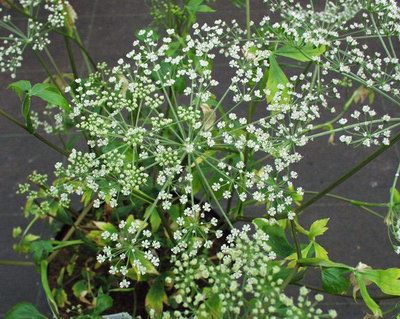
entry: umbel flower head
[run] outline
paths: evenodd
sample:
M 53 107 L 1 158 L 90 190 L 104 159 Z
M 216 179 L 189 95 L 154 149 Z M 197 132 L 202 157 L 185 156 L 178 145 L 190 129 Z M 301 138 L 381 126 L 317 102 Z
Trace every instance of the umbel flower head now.
M 238 75 L 234 77 L 221 98 L 217 98 L 214 91 L 220 85 L 212 76 L 210 65 L 222 46 L 222 22 L 213 27 L 203 27 L 207 35 L 204 39 L 199 30 L 195 29 L 196 37 L 187 36 L 182 52 L 191 52 L 186 55 L 171 54 L 169 44 L 173 35 L 157 42 L 152 31 L 144 31 L 138 35 L 143 39 L 134 43 L 135 49 L 127 55 L 127 61 L 121 59 L 118 66 L 110 70 L 103 66 L 86 80 L 77 80 L 72 88 L 74 97 L 73 108 L 70 118 L 77 122 L 78 128 L 88 135 L 90 152 L 72 151 L 66 167 L 58 163 L 56 174 L 71 186 L 66 190 L 59 190 L 69 194 L 90 191 L 98 194 L 95 207 L 105 202 L 115 208 L 121 196 L 134 196 L 151 185 L 160 191 L 154 201 L 167 211 L 176 202 L 194 207 L 194 195 L 202 190 L 229 222 L 229 213 L 220 207 L 219 200 L 253 200 L 260 203 L 270 202 L 268 213 L 272 216 L 279 214 L 289 214 L 293 202 L 291 193 L 295 193 L 292 182 L 298 175 L 289 167 L 301 159 L 295 148 L 305 145 L 308 139 L 297 134 L 315 117 L 315 110 L 303 105 L 270 105 L 274 112 L 265 112 L 265 116 L 254 121 L 241 117 L 235 113 L 238 107 L 249 100 L 257 101 L 263 98 L 263 93 L 255 91 L 248 83 L 258 81 L 257 67 L 243 55 L 232 54 L 233 68 L 240 63 L 245 63 L 246 73 L 240 68 L 235 71 Z M 282 123 L 289 119 L 297 124 L 286 129 Z M 229 96 L 235 103 L 227 110 L 225 104 Z M 264 156 L 272 158 L 268 163 L 255 160 Z M 183 92 L 183 98 L 177 98 L 177 91 Z M 303 192 L 298 188 L 297 192 L 300 196 Z
M 279 318 L 336 318 L 336 312 L 332 310 L 327 313 L 316 307 L 318 301 L 323 301 L 322 295 L 315 296 L 315 303 L 308 299 L 309 290 L 301 287 L 297 302 L 283 293 L 281 287 L 283 282 L 280 262 L 276 261 L 276 256 L 269 245 L 269 238 L 262 230 L 257 229 L 251 234 L 250 225 L 245 225 L 241 230 L 235 229 L 227 236 L 226 242 L 216 254 L 216 260 L 212 260 L 202 253 L 202 249 L 187 250 L 173 256 L 172 275 L 165 279 L 167 283 L 171 284 L 176 292 L 171 298 L 171 304 L 175 304 L 177 309 L 164 312 L 161 318 L 209 318 L 213 317 L 224 318 Z
M 0 45 L 0 72 L 4 72 L 10 73 L 12 78 L 15 78 L 17 69 L 22 65 L 24 51 L 29 48 L 37 52 L 43 51 L 50 43 L 49 34 L 52 30 L 64 27 L 66 22 L 67 17 L 74 20 L 77 17 L 72 17 L 75 13 L 67 0 L 20 0 L 14 2 L 19 2 L 26 14 L 32 17 L 26 20 L 26 28 L 20 27 L 13 23 L 11 16 L 0 7 L 0 13 L 5 13 L 0 20 L 0 31 L 2 34 Z M 40 19 L 37 17 L 45 15 L 46 19 Z M 8 33 L 3 35 L 2 28 Z
M 156 266 L 158 268 L 160 261 L 155 251 L 161 247 L 160 242 L 151 239 L 152 233 L 147 227 L 148 225 L 144 221 L 136 219 L 131 214 L 127 220 L 122 220 L 116 229 L 112 224 L 96 222 L 96 225 L 104 231 L 101 234 L 101 242 L 104 246 L 102 252 L 97 255 L 97 261 L 101 264 L 107 262 L 111 265 L 108 272 L 112 275 L 119 275 L 123 278 L 120 282 L 120 288 L 128 288 L 130 283 L 127 277 L 129 270 L 134 272 L 130 274 L 135 278 L 139 278 L 144 275 L 149 274 L 157 274 Z

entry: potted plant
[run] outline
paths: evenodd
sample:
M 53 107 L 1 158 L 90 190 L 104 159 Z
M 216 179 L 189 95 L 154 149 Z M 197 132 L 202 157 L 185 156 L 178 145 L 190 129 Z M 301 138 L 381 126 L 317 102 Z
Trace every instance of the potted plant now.
M 400 11 L 395 2 L 372 1 L 328 3 L 322 11 L 291 2 L 268 1 L 265 17 L 257 24 L 251 22 L 249 0 L 244 3 L 246 26 L 217 20 L 211 25 L 196 23 L 196 14 L 214 11 L 204 0 L 189 0 L 180 4 L 174 1 L 154 2 L 152 8 L 156 23 L 169 26 L 163 35 L 154 27 L 139 31 L 132 50 L 121 57 L 114 66 L 94 62 L 80 40 L 74 24 L 75 13 L 66 1 L 45 2 L 52 30 L 65 38 L 73 73 L 71 77 L 49 73 L 48 82 L 35 84 L 23 79 L 9 84 L 21 99 L 25 123 L 20 123 L 5 112 L 0 113 L 66 157 L 66 161 L 55 164 L 54 177 L 34 172 L 18 190 L 27 196 L 25 215 L 32 220 L 27 229 L 14 229 L 17 251 L 32 253 L 52 315 L 56 318 L 121 318 L 125 316 L 148 318 L 336 318 L 336 310 L 321 310 L 322 294 L 312 295 L 311 290 L 348 297 L 352 285 L 354 298 L 363 300 L 374 318 L 396 313 L 398 306 L 383 311 L 377 300 L 400 297 L 400 268 L 376 269 L 364 264 L 350 265 L 331 260 L 319 239 L 328 229 L 329 218 L 316 220 L 308 228 L 301 224 L 301 216 L 305 209 L 325 196 L 348 202 L 386 221 L 395 251 L 399 252 L 399 194 L 396 188 L 400 165 L 395 175 L 388 203 L 371 203 L 346 198 L 330 193 L 339 185 L 395 144 L 400 138 L 400 119 L 373 110 L 374 96 L 380 95 L 398 106 L 400 101 L 398 61 L 396 57 Z M 335 138 L 339 134 L 338 140 L 351 146 L 378 147 L 369 156 L 319 192 L 311 194 L 297 184 L 296 163 L 302 160 L 301 148 L 321 137 Z M 6 4 L 29 18 L 30 29 L 38 28 L 27 40 L 36 53 L 47 46 L 43 24 L 32 14 L 44 3 L 23 1 L 19 4 L 6 0 Z M 28 303 L 14 305 L 5 318 L 47 318 Z M 71 40 L 80 48 L 87 63 L 89 75 L 79 77 L 75 69 Z M 31 233 L 30 227 L 37 222 L 46 222 L 53 226 L 58 235 L 46 240 Z M 42 129 L 53 134 L 75 133 L 61 148 L 37 133 Z M 308 287 L 303 276 L 314 269 L 321 273 L 322 288 Z M 355 91 L 340 110 L 329 107 L 340 99 L 341 88 L 349 86 Z M 216 80 L 214 60 L 221 61 L 230 68 L 223 83 Z M 365 37 L 382 45 L 382 53 L 369 54 Z M 33 98 L 46 102 L 46 112 L 33 112 L 30 105 Z M 301 285 L 296 297 L 289 296 L 288 285 Z M 368 285 L 379 287 L 381 295 L 371 295 Z M 382 206 L 387 208 L 386 218 L 373 209 Z M 332 113 L 326 121 L 319 118 L 326 109 Z M 19 52 L 17 39 L 8 52 Z M 18 63 L 7 64 L 7 69 L 13 72 Z M 279 19 L 276 23 L 269 14 L 277 12 Z M 126 314 L 105 315 L 122 311 Z

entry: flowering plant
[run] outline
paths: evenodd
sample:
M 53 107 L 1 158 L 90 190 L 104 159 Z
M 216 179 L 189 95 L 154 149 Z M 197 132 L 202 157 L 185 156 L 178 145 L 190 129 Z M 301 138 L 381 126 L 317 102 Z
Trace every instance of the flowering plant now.
M 155 27 L 139 31 L 132 49 L 111 68 L 103 63 L 95 64 L 82 44 L 74 23 L 76 16 L 68 1 L 20 1 L 16 3 L 5 0 L 7 4 L 28 18 L 28 35 L 12 29 L 11 17 L 5 16 L 1 26 L 15 33 L 5 39 L 0 62 L 3 70 L 14 74 L 21 63 L 24 49 L 30 47 L 44 64 L 39 52 L 45 51 L 50 60 L 48 33 L 53 31 L 66 38 L 67 50 L 71 41 L 80 48 L 87 63 L 89 75 L 79 77 L 74 62 L 72 51 L 68 50 L 73 73 L 71 77 L 49 72 L 49 82 L 33 85 L 24 79 L 9 85 L 22 100 L 25 123 L 20 123 L 5 112 L 1 113 L 65 156 L 68 161 L 55 164 L 54 178 L 34 172 L 18 191 L 27 196 L 25 215 L 32 220 L 27 229 L 16 228 L 13 235 L 20 240 L 15 246 L 16 251 L 33 254 L 52 313 L 55 318 L 97 318 L 125 295 L 132 296 L 125 310 L 144 318 L 336 318 L 336 310 L 322 310 L 316 304 L 324 299 L 320 293 L 312 298 L 302 277 L 314 268 L 321 272 L 322 292 L 346 296 L 352 284 L 354 299 L 358 292 L 374 317 L 382 317 L 384 313 L 377 301 L 383 296 L 371 296 L 367 286 L 373 283 L 390 299 L 400 296 L 400 268 L 374 269 L 361 263 L 355 267 L 332 261 L 319 239 L 328 229 L 328 219 L 315 220 L 308 230 L 299 222 L 303 211 L 325 195 L 346 201 L 384 219 L 383 215 L 373 210 L 375 206 L 388 207 L 386 220 L 394 250 L 400 254 L 399 193 L 396 189 L 400 166 L 396 173 L 388 203 L 378 204 L 358 201 L 331 194 L 333 189 L 399 141 L 400 118 L 373 109 L 375 95 L 380 95 L 397 107 L 400 103 L 400 71 L 395 49 L 399 40 L 400 10 L 394 1 L 374 0 L 328 2 L 321 12 L 312 5 L 302 6 L 294 1 L 267 1 L 265 16 L 258 25 L 250 21 L 250 0 L 245 3 L 247 23 L 245 30 L 235 21 L 228 23 L 218 20 L 211 25 L 196 23 L 197 14 L 214 11 L 204 0 L 187 0 L 181 6 L 164 1 L 153 3 L 152 10 L 156 24 L 168 26 L 163 36 Z M 298 185 L 295 165 L 302 160 L 301 148 L 324 136 L 334 139 L 337 133 L 341 142 L 356 147 L 379 147 L 372 154 L 330 185 L 305 201 L 307 191 Z M 59 232 L 56 239 L 46 240 L 30 233 L 31 225 L 43 220 Z M 40 129 L 49 134 L 80 136 L 83 143 L 74 137 L 60 148 L 39 134 Z M 37 314 L 35 318 L 46 318 L 28 304 L 18 304 L 9 311 L 5 318 L 20 318 L 25 310 Z M 220 60 L 229 67 L 222 84 L 216 79 L 215 60 Z M 50 265 L 60 259 L 70 259 L 58 269 L 56 282 L 49 283 L 48 276 L 55 269 Z M 30 108 L 33 97 L 46 101 L 46 109 L 36 113 Z M 336 107 L 346 86 L 355 91 L 342 108 Z M 286 292 L 288 285 L 301 285 L 297 301 Z M 37 21 L 35 13 L 43 9 L 49 12 L 47 22 Z M 383 52 L 369 52 L 370 41 L 377 41 Z M 396 312 L 396 306 L 386 314 Z

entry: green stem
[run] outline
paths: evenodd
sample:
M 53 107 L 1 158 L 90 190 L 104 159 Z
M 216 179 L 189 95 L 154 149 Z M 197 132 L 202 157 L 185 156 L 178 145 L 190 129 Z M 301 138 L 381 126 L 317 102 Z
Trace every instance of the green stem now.
M 296 250 L 297 260 L 303 259 L 302 258 L 302 254 L 295 227 L 294 221 L 290 219 L 290 229 L 295 246 Z M 296 261 L 296 265 L 292 271 L 284 281 L 280 288 L 282 292 L 291 282 L 297 273 L 300 267 L 298 263 Z
M 71 69 L 74 75 L 75 80 L 76 79 L 79 77 L 76 65 L 73 54 L 71 45 L 70 40 L 68 37 L 64 36 L 64 39 L 68 55 L 69 60 L 71 67 Z
M 0 115 L 4 117 L 10 121 L 26 131 L 31 135 L 32 135 L 45 144 L 59 153 L 65 156 L 68 156 L 69 154 L 67 151 L 61 148 L 54 144 L 38 133 L 35 132 L 31 133 L 28 129 L 23 123 L 19 121 L 2 109 L 0 107 Z
M 82 54 L 89 73 L 93 72 L 92 68 L 95 70 L 97 70 L 97 68 L 96 64 L 91 56 L 85 47 L 82 41 L 76 28 L 74 28 L 74 32 L 75 38 L 74 37 L 70 37 L 78 46 L 80 49 Z M 63 35 L 66 36 L 68 35 Z
M 49 68 L 42 58 L 40 56 L 35 50 L 33 50 L 34 54 L 37 58 L 40 64 L 43 68 L 48 76 L 51 82 L 56 86 L 60 93 L 64 95 L 64 91 L 63 91 L 55 80 L 52 73 L 51 72 Z
M 372 207 L 386 207 L 389 205 L 386 203 L 373 203 L 356 200 L 351 199 L 341 196 L 329 193 L 325 195 L 325 196 L 337 199 L 343 201 L 347 202 L 355 206 Z M 305 191 L 305 193 L 312 194 L 318 194 L 318 192 L 312 191 Z
M 303 204 L 295 209 L 295 213 L 300 215 L 306 208 L 310 206 L 330 192 L 355 174 L 370 163 L 372 161 L 378 157 L 383 153 L 390 148 L 400 140 L 400 132 L 392 139 L 388 145 L 383 145 L 370 155 L 366 158 L 360 162 L 350 170 L 339 178 L 333 182 L 324 189 Z
M 293 220 L 290 220 L 290 229 L 295 245 L 297 257 L 298 259 L 302 259 L 302 254 L 299 242 L 297 237 L 296 228 Z
M 62 80 L 63 80 L 63 76 L 62 73 L 53 57 L 50 52 L 47 48 L 46 46 L 44 50 L 45 51 L 48 58 L 50 62 L 57 74 L 60 78 Z
M 385 217 L 380 214 L 369 208 L 367 207 L 386 207 L 390 206 L 386 203 L 371 203 L 355 200 L 354 200 L 337 195 L 331 194 L 329 193 L 324 196 L 329 197 L 330 197 L 350 204 L 360 208 L 377 217 L 384 219 L 384 218 Z M 318 194 L 318 192 L 309 191 L 305 191 L 306 194 Z
M 250 40 L 251 38 L 251 24 L 250 26 L 251 18 L 251 13 L 250 0 L 246 0 L 246 21 L 247 39 Z

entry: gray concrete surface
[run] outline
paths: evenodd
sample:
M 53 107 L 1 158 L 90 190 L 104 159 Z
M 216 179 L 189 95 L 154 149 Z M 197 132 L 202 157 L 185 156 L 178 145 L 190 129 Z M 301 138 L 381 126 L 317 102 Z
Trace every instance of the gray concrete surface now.
M 55 162 L 60 160 L 59 155 L 1 117 L 0 119 L 0 259 L 12 259 L 25 260 L 22 256 L 15 254 L 12 249 L 13 240 L 11 236 L 12 227 L 19 225 L 25 225 L 28 221 L 22 216 L 21 207 L 24 203 L 24 198 L 15 194 L 17 184 L 23 182 L 31 171 L 51 172 Z M 361 261 L 374 267 L 400 266 L 400 259 L 392 251 L 387 238 L 386 228 L 384 224 L 354 208 L 333 200 L 322 200 L 304 212 L 303 221 L 307 225 L 317 218 L 331 217 L 329 230 L 320 242 L 329 250 L 332 259 L 354 265 Z M 134 39 L 134 32 L 150 22 L 148 9 L 143 0 L 70 0 L 78 14 L 77 23 L 85 43 L 97 61 L 106 61 L 112 64 L 129 50 Z M 309 145 L 300 152 L 306 157 L 298 167 L 300 178 L 299 184 L 306 189 L 318 191 L 373 150 L 359 149 L 355 150 L 341 145 L 330 145 L 324 139 Z M 335 193 L 363 200 L 385 202 L 388 198 L 388 192 L 400 155 L 398 146 L 387 152 L 337 189 Z M 42 310 L 46 308 L 37 273 L 32 267 L 5 267 L 0 268 L 0 318 L 14 304 L 20 301 L 28 301 L 38 305 Z M 339 318 L 350 319 L 361 319 L 366 312 L 362 302 L 356 304 L 350 299 L 330 297 L 325 300 L 325 308 L 333 307 L 339 311 Z M 6 75 L 0 75 L 0 105 L 14 115 L 20 118 L 20 104 L 15 95 L 6 88 L 11 79 Z M 215 18 L 244 20 L 244 13 L 231 5 L 228 0 L 218 0 L 215 6 L 218 12 L 200 19 L 204 21 L 211 21 Z M 44 80 L 45 76 L 32 56 L 27 55 L 23 68 L 18 72 L 18 79 L 28 79 L 32 82 Z M 66 61 L 61 40 L 54 39 L 55 55 L 57 59 Z M 257 21 L 263 14 L 262 7 L 257 0 L 253 5 L 252 15 Z M 308 279 L 318 285 L 318 275 L 314 275 Z M 376 104 L 384 109 L 389 107 L 383 100 Z

